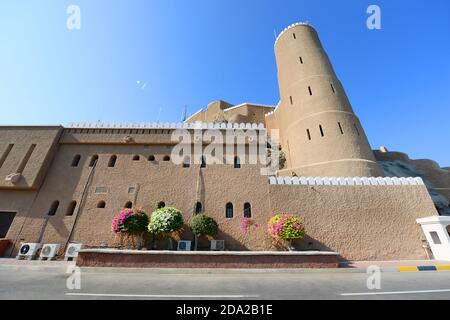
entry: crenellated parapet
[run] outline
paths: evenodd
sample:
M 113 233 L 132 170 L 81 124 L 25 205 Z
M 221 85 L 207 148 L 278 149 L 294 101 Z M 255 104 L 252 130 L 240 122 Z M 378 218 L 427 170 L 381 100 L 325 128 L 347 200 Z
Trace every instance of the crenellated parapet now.
M 424 185 L 423 180 L 419 177 L 410 177 L 406 178 L 388 177 L 279 177 L 271 176 L 269 179 L 269 185 L 305 185 L 314 186 L 318 185 L 333 186 L 379 186 L 402 185 Z
M 162 123 L 158 122 L 148 123 L 99 123 L 69 123 L 67 128 L 76 129 L 206 129 L 229 129 L 233 130 L 240 129 L 247 130 L 251 129 L 256 130 L 265 130 L 265 127 L 263 123 L 255 124 L 257 123 L 210 123 L 200 122 L 188 123 L 184 122 L 180 123 L 167 123 L 169 122 Z

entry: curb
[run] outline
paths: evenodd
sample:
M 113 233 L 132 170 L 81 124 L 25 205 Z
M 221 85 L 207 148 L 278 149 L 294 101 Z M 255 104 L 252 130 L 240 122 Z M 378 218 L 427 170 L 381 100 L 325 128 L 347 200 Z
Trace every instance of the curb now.
M 450 265 L 436 265 L 432 266 L 400 266 L 398 269 L 399 272 L 412 272 L 431 271 L 450 271 Z

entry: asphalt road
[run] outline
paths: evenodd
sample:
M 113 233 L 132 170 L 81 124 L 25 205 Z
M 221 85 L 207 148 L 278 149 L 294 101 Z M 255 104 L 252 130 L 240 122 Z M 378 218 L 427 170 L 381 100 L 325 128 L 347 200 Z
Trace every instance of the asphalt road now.
M 0 299 L 177 299 L 216 299 L 220 300 L 233 299 L 280 299 L 284 300 L 335 299 L 450 299 L 450 271 L 405 273 L 395 272 L 381 272 L 381 290 L 369 290 L 366 284 L 368 275 L 362 272 L 335 270 L 296 270 L 292 271 L 284 270 L 157 270 L 113 269 L 81 269 L 80 289 L 67 289 L 67 280 L 70 274 L 66 273 L 68 265 L 60 265 L 56 267 L 14 266 L 0 265 Z M 69 279 L 69 285 L 76 285 L 75 277 Z

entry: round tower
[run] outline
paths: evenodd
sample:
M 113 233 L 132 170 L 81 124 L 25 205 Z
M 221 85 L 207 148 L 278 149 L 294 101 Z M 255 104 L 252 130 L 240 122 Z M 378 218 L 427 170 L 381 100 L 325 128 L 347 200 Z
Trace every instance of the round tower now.
M 337 77 L 314 28 L 304 23 L 298 23 L 286 28 L 278 37 L 275 43 L 275 52 L 278 71 L 278 76 L 280 95 L 280 102 L 275 114 L 280 132 L 281 143 L 286 156 L 288 168 L 280 173 L 294 172 L 298 175 L 315 176 L 382 176 L 381 170 L 375 160 L 373 153 L 363 129 L 350 104 L 343 87 Z

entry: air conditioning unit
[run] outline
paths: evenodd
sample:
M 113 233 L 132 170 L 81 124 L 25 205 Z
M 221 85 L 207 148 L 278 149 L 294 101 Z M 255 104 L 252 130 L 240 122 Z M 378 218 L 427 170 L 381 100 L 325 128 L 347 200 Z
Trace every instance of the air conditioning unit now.
M 225 247 L 225 245 L 224 240 L 211 240 L 211 245 L 210 250 L 213 251 L 224 251 Z
M 42 248 L 39 259 L 41 260 L 46 259 L 50 260 L 55 258 L 59 250 L 60 246 L 59 244 L 45 244 Z
M 71 260 L 77 257 L 78 255 L 78 253 L 82 246 L 82 244 L 76 243 L 70 243 L 67 248 L 66 250 L 65 257 L 65 261 Z
M 19 258 L 25 257 L 29 260 L 32 260 L 36 255 L 38 251 L 42 246 L 40 243 L 21 243 L 21 245 L 18 253 L 16 257 L 16 259 L 21 259 Z
M 191 241 L 186 241 L 182 240 L 184 241 L 178 241 L 178 243 L 177 250 L 180 251 L 191 251 Z

